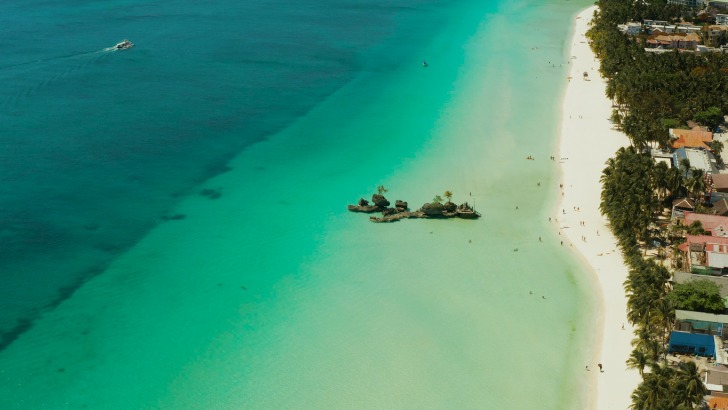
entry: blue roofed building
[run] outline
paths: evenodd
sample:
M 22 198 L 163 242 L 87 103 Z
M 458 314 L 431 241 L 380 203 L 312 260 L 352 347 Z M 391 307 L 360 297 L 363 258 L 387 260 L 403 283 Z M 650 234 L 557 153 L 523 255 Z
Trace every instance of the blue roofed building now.
M 716 358 L 716 348 L 714 338 L 714 336 L 710 334 L 693 334 L 685 332 L 676 331 L 672 331 L 670 335 L 668 353 L 674 353 L 692 355 L 696 355 L 706 357 Z

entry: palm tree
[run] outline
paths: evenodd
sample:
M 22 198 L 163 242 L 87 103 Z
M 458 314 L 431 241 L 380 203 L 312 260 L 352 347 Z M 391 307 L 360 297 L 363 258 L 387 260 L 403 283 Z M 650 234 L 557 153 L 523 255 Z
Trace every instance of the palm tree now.
M 669 368 L 657 365 L 653 368 L 651 373 L 643 374 L 643 381 L 633 393 L 632 398 L 633 402 L 631 408 L 643 410 L 659 410 L 671 408 L 671 388 L 670 384 L 673 370 Z
M 688 179 L 686 183 L 688 189 L 692 195 L 696 203 L 702 203 L 701 197 L 707 189 L 707 183 L 705 179 L 705 172 L 700 169 L 692 169 L 692 175 Z
M 680 189 L 683 185 L 683 176 L 681 172 L 678 168 L 669 168 L 667 172 L 666 179 L 667 185 L 672 197 L 676 197 Z
M 433 202 L 436 203 L 441 204 L 443 200 L 441 196 L 437 195 L 433 198 Z
M 701 221 L 694 221 L 694 222 L 689 225 L 690 226 L 685 227 L 685 232 L 689 235 L 702 235 L 706 233 L 705 229 L 704 229 L 702 224 Z
M 377 187 L 377 191 L 379 195 L 383 195 L 384 193 L 388 192 L 388 188 L 387 190 L 384 185 L 381 185 Z
M 679 166 L 683 171 L 683 177 L 686 178 L 688 177 L 688 173 L 691 169 L 691 165 L 689 159 L 685 158 L 684 158 L 679 161 Z
M 695 362 L 685 362 L 680 364 L 675 378 L 673 391 L 676 396 L 676 400 L 677 404 L 683 405 L 689 408 L 693 408 L 702 402 L 703 398 L 707 393 L 707 389 L 703 383 Z
M 632 351 L 632 352 L 629 358 L 626 362 L 628 368 L 633 369 L 637 369 L 642 377 L 644 372 L 644 368 L 650 363 L 650 360 L 644 352 L 640 350 L 636 349 Z
M 451 201 L 453 194 L 451 191 L 448 190 L 444 192 L 445 199 L 446 197 L 448 201 L 448 202 L 452 202 Z

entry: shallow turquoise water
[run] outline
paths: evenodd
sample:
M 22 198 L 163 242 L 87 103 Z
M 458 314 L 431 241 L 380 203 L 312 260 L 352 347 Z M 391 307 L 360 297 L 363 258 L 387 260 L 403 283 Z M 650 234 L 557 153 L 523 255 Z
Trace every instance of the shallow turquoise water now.
M 545 159 L 554 153 L 558 110 L 566 69 L 548 63 L 567 62 L 564 47 L 576 6 L 570 3 L 546 4 L 523 1 L 483 5 L 463 3 L 441 10 L 431 5 L 420 12 L 437 14 L 439 25 L 409 48 L 372 50 L 389 57 L 391 65 L 370 64 L 285 129 L 248 147 L 228 163 L 232 170 L 204 182 L 167 211 L 187 218 L 161 224 L 37 322 L 0 354 L 0 403 L 3 408 L 69 407 L 110 408 L 500 408 L 538 404 L 539 408 L 582 408 L 584 384 L 577 378 L 591 335 L 594 306 L 585 272 L 559 245 L 546 220 L 556 198 L 557 167 Z M 368 194 L 380 183 L 390 187 L 389 196 L 419 204 L 450 188 L 458 201 L 473 201 L 484 216 L 480 221 L 405 221 L 390 225 L 370 224 L 365 216 L 346 213 L 344 205 Z M 196 193 L 203 188 L 221 189 L 222 197 L 213 201 Z M 535 30 L 532 36 L 515 36 L 513 22 Z M 400 40 L 417 30 L 403 24 Z M 418 63 L 423 57 L 431 63 L 425 70 Z

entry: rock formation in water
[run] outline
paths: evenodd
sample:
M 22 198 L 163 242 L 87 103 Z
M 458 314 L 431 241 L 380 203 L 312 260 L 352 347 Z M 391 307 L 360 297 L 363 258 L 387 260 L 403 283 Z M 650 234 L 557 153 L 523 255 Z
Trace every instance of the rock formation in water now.
M 428 203 L 424 204 L 420 210 L 426 215 L 431 217 L 435 217 L 442 216 L 445 209 L 443 204 L 437 202 Z
M 439 202 L 439 196 L 431 203 L 426 203 L 417 211 L 408 211 L 408 202 L 396 199 L 394 207 L 389 207 L 390 203 L 381 193 L 372 195 L 372 204 L 361 197 L 357 205 L 348 205 L 348 210 L 354 212 L 360 212 L 369 213 L 382 212 L 382 217 L 371 216 L 370 220 L 374 222 L 394 222 L 402 219 L 419 218 L 452 218 L 457 217 L 465 219 L 475 219 L 481 216 L 475 211 L 467 203 L 458 205 L 448 200 L 445 204 Z
M 382 195 L 378 194 L 374 194 L 373 196 L 372 194 L 372 202 L 377 206 L 384 208 L 388 207 L 391 203 Z

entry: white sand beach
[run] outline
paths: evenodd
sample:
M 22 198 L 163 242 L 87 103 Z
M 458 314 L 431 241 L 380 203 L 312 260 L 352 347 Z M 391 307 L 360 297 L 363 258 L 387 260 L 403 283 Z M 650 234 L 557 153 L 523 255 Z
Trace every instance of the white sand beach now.
M 610 123 L 611 103 L 605 95 L 605 82 L 598 74 L 598 63 L 584 36 L 596 6 L 580 12 L 576 18 L 570 54 L 570 77 L 563 103 L 559 155 L 562 168 L 563 198 L 554 216 L 558 221 L 558 227 L 565 246 L 573 247 L 594 270 L 584 274 L 594 274 L 601 292 L 598 331 L 592 362 L 587 363 L 590 389 L 589 397 L 590 407 L 598 409 L 626 409 L 630 404 L 630 394 L 640 381 L 639 372 L 627 369 L 625 362 L 630 355 L 633 330 L 626 318 L 626 299 L 622 283 L 626 278 L 628 270 L 616 245 L 616 240 L 607 227 L 607 220 L 599 212 L 601 186 L 599 180 L 606 161 L 621 147 L 630 144 L 626 135 L 614 129 Z M 601 362 L 604 372 L 598 371 Z

